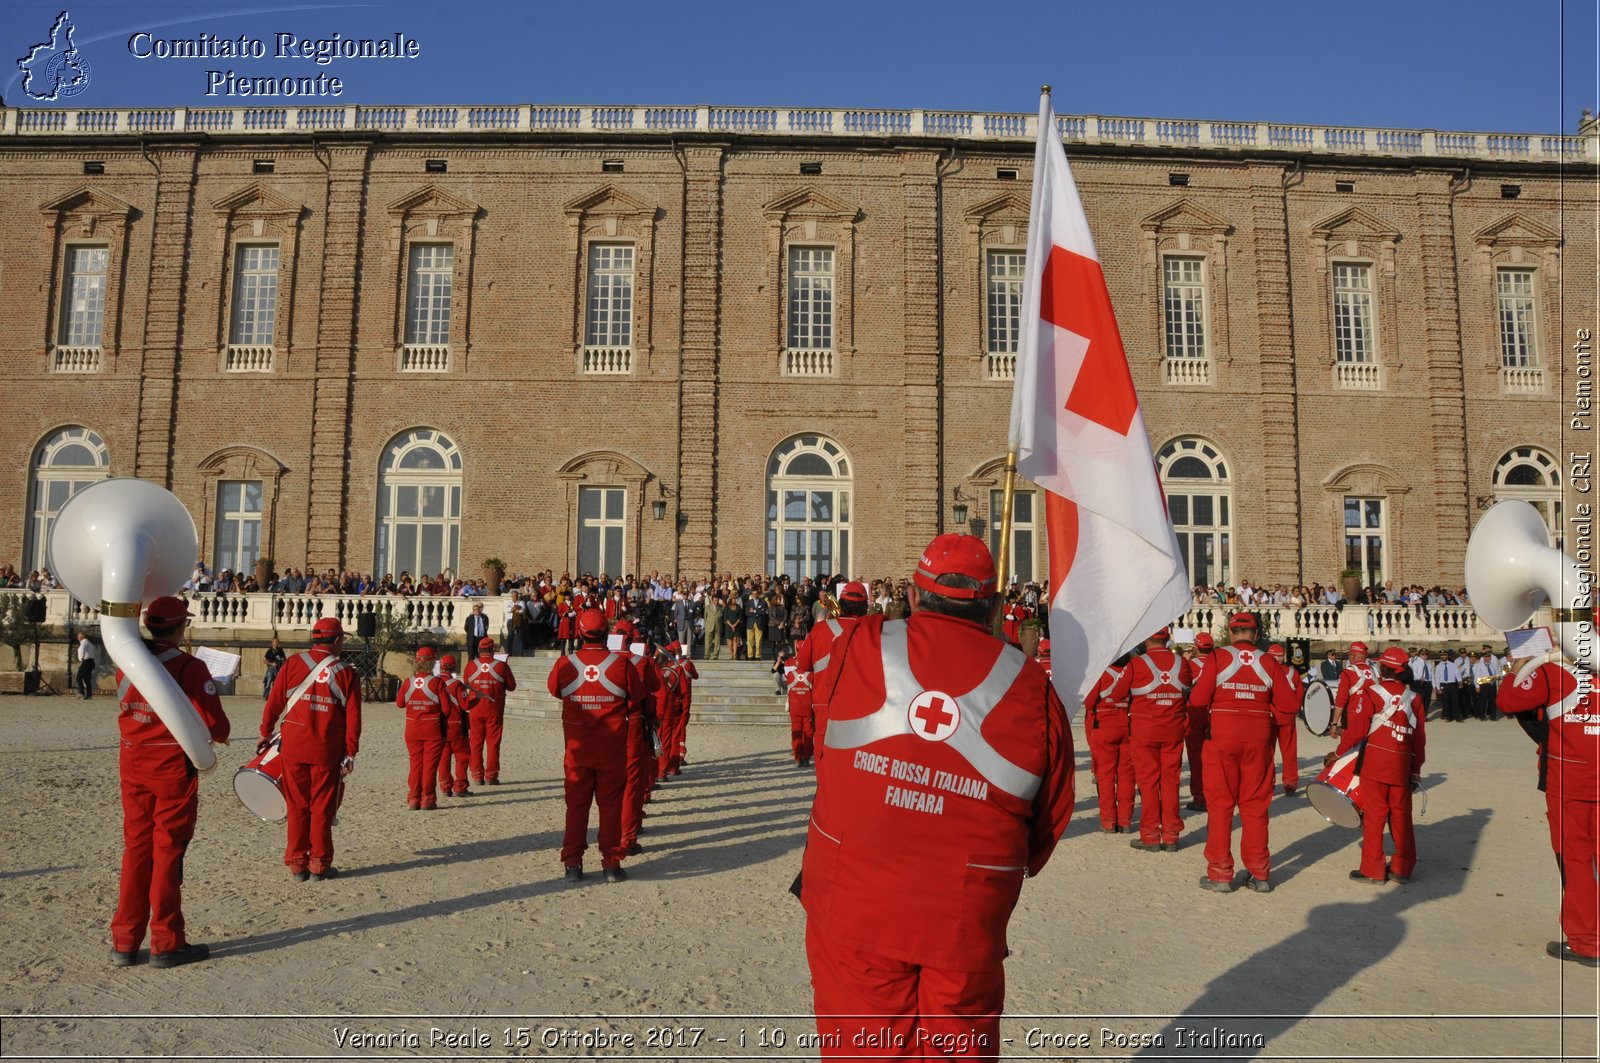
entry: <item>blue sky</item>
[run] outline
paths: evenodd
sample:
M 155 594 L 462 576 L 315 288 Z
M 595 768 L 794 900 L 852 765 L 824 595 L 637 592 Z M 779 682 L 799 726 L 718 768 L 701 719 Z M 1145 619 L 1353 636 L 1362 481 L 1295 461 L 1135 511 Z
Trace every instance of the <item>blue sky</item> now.
M 344 93 L 300 103 L 560 103 L 780 105 L 1034 111 L 1040 82 L 1053 83 L 1057 112 L 1520 132 L 1571 131 L 1600 94 L 1595 0 L 1397 0 L 1178 2 L 1172 0 L 1022 1 L 1006 4 L 809 0 L 805 4 L 692 0 L 650 3 L 490 2 L 341 4 L 26 2 L 11 1 L 0 15 L 0 93 L 11 106 L 234 106 L 254 101 L 208 93 L 210 69 L 249 76 L 326 75 L 341 79 Z M 24 96 L 17 60 L 46 37 L 64 3 L 76 28 L 74 42 L 89 71 L 89 83 L 73 98 L 41 104 Z M 420 49 L 415 60 L 338 60 L 327 65 L 273 56 L 279 32 L 302 38 L 408 36 Z M 264 42 L 266 58 L 136 59 L 129 39 L 141 31 L 151 34 L 133 46 L 148 51 L 151 39 L 248 36 Z

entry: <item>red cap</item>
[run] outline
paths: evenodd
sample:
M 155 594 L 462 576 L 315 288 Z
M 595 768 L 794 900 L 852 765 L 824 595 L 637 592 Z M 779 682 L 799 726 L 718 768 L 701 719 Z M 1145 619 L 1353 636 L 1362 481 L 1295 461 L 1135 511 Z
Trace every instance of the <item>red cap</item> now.
M 577 629 L 581 637 L 589 637 L 602 635 L 606 632 L 607 622 L 602 611 L 595 609 L 585 609 L 579 613 L 576 619 Z
M 492 651 L 496 643 L 494 639 L 486 636 L 480 639 L 477 647 L 481 650 L 487 649 Z
M 986 543 L 974 536 L 956 533 L 945 533 L 936 537 L 923 552 L 913 577 L 914 584 L 922 590 L 952 598 L 973 600 L 990 597 L 996 592 L 997 576 L 994 562 Z M 980 585 L 975 589 L 942 585 L 937 582 L 938 577 L 949 574 L 964 575 L 977 581 Z
M 857 580 L 845 584 L 839 595 L 840 600 L 844 600 L 864 602 L 868 601 L 868 592 L 866 586 Z
M 1215 645 L 1214 638 L 1208 633 L 1202 633 L 1196 635 L 1194 644 L 1197 648 L 1214 649 Z
M 1273 643 L 1268 648 L 1268 652 L 1280 661 L 1286 660 L 1286 649 L 1284 645 L 1279 643 Z
M 448 653 L 442 656 L 439 660 L 441 670 L 449 671 L 455 669 L 457 665 L 457 660 L 454 654 Z
M 628 619 L 624 618 L 616 621 L 613 627 L 613 632 L 624 636 L 625 640 L 631 640 L 635 637 L 636 631 L 634 624 Z
M 1382 652 L 1378 659 L 1381 665 L 1398 670 L 1402 669 L 1408 666 L 1410 658 L 1408 653 L 1401 647 L 1390 647 Z
M 344 635 L 344 631 L 339 620 L 333 617 L 325 617 L 318 620 L 311 629 L 311 636 L 313 640 L 322 639 L 335 639 Z
M 165 596 L 155 599 L 145 610 L 145 621 L 148 625 L 153 622 L 158 626 L 167 626 L 192 616 L 187 607 L 187 603 L 180 598 L 172 596 Z
M 1257 618 L 1251 613 L 1247 612 L 1238 612 L 1231 616 L 1228 623 L 1229 628 L 1248 628 L 1255 631 L 1258 626 Z
M 1041 638 L 1038 643 L 1037 648 L 1037 653 L 1043 655 L 1048 655 L 1050 651 L 1050 640 L 1047 638 Z
M 1166 642 L 1170 640 L 1171 636 L 1171 631 L 1170 626 L 1159 629 L 1147 637 L 1147 641 L 1155 641 Z
M 1370 652 L 1368 646 L 1363 642 L 1358 641 L 1351 644 L 1349 648 L 1352 653 L 1358 652 L 1362 654 L 1367 654 Z
M 665 649 L 670 652 L 675 653 L 681 651 L 682 647 L 680 641 L 674 640 L 665 646 Z
M 421 646 L 416 650 L 415 659 L 419 662 L 429 662 L 435 660 L 435 650 L 430 646 Z

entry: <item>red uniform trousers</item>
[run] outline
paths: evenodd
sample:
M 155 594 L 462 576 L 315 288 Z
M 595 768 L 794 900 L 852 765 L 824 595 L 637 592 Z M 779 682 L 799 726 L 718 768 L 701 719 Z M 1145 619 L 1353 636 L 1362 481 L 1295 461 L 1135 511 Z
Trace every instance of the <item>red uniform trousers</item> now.
M 1189 770 L 1188 792 L 1191 803 L 1203 805 L 1205 801 L 1203 748 L 1206 741 L 1209 728 L 1209 709 L 1191 707 L 1188 711 L 1188 724 L 1184 742 Z
M 673 726 L 669 763 L 670 775 L 681 775 L 681 768 L 686 759 L 686 733 L 689 720 L 691 704 L 689 698 L 680 695 L 679 703 Z
M 1148 844 L 1176 844 L 1182 829 L 1182 819 L 1179 807 L 1179 783 L 1184 745 L 1181 740 L 1175 739 L 1163 742 L 1147 741 L 1131 738 L 1132 762 L 1141 802 L 1139 825 L 1141 840 Z
M 974 972 L 937 969 L 906 962 L 831 943 L 808 920 L 805 943 L 812 977 L 818 1033 L 822 1036 L 821 1056 L 914 1059 L 963 1059 L 994 1060 L 999 1058 L 999 1019 L 1004 1006 L 1004 967 Z
M 1133 746 L 1130 741 L 1127 713 L 1110 710 L 1095 710 L 1085 722 L 1085 726 L 1097 791 L 1101 824 L 1103 828 L 1131 827 L 1135 798 L 1135 774 Z
M 185 922 L 181 909 L 181 886 L 184 854 L 194 832 L 198 805 L 198 779 L 180 755 L 174 760 L 170 751 L 163 752 L 158 760 L 137 757 L 124 748 L 120 763 L 125 842 L 118 903 L 111 925 L 113 948 L 122 952 L 135 952 L 143 941 L 148 926 L 152 953 L 172 951 L 186 945 Z
M 439 789 L 444 794 L 466 794 L 469 789 L 468 781 L 469 759 L 468 723 L 460 713 L 452 713 L 447 719 L 445 736 L 441 749 L 438 769 Z M 452 772 L 452 758 L 454 763 Z
M 661 779 L 681 773 L 681 756 L 678 752 L 678 729 L 683 712 L 680 700 L 675 694 L 667 699 L 666 708 L 659 725 L 660 752 L 658 758 L 658 774 Z
M 1297 788 L 1299 780 L 1298 753 L 1297 718 L 1293 718 L 1287 721 L 1276 721 L 1276 742 L 1281 765 L 1281 778 L 1284 785 L 1291 788 Z
M 341 765 L 336 764 L 284 761 L 283 784 L 287 809 L 285 863 L 293 872 L 308 871 L 321 874 L 332 865 L 334 853 L 332 834 L 333 822 L 342 796 Z
M 625 744 L 619 743 L 609 750 L 610 755 L 586 753 L 581 763 L 569 749 L 564 760 L 564 793 L 566 804 L 565 830 L 560 856 L 562 864 L 569 867 L 580 866 L 587 844 L 589 813 L 592 802 L 599 805 L 598 846 L 604 868 L 619 867 L 626 853 L 626 846 L 622 844 L 622 819 L 627 773 Z
M 1265 729 L 1258 738 L 1244 735 L 1214 736 L 1205 743 L 1203 755 L 1208 828 L 1205 849 L 1208 876 L 1214 881 L 1231 881 L 1233 876 L 1232 833 L 1235 808 L 1240 812 L 1241 828 L 1240 861 L 1254 878 L 1265 881 L 1269 878 L 1268 810 L 1272 795 L 1274 773 L 1273 732 Z
M 1412 793 L 1410 783 L 1396 784 L 1377 781 L 1363 777 L 1357 792 L 1357 798 L 1363 815 L 1360 872 L 1367 877 L 1382 882 L 1388 872 L 1396 876 L 1409 878 L 1416 865 L 1416 851 L 1412 817 Z M 1393 859 L 1386 863 L 1383 840 L 1386 824 L 1394 843 Z
M 791 749 L 797 763 L 804 764 L 810 761 L 814 755 L 814 721 L 812 713 L 811 693 L 809 688 L 802 691 L 791 689 L 788 694 L 788 707 L 791 729 Z
M 435 808 L 437 804 L 436 782 L 444 749 L 444 741 L 439 717 L 428 716 L 415 720 L 408 720 L 405 729 L 405 740 L 409 758 L 408 791 L 408 804 L 424 808 Z
M 500 771 L 500 750 L 503 734 L 504 708 L 500 707 L 482 706 L 470 710 L 468 739 L 469 749 L 469 765 L 472 779 L 481 784 L 485 781 L 498 782 Z
M 643 715 L 635 715 L 628 720 L 627 758 L 621 842 L 624 850 L 636 843 L 642 824 L 644 805 L 648 800 L 656 775 L 656 761 L 650 735 Z
M 1600 803 L 1578 799 L 1562 800 L 1557 792 L 1558 786 L 1552 781 L 1546 793 L 1547 817 L 1550 824 L 1553 846 L 1561 869 L 1563 892 L 1560 921 L 1568 945 L 1573 951 L 1586 956 L 1600 956 L 1600 890 L 1597 886 L 1596 875 L 1600 865 Z

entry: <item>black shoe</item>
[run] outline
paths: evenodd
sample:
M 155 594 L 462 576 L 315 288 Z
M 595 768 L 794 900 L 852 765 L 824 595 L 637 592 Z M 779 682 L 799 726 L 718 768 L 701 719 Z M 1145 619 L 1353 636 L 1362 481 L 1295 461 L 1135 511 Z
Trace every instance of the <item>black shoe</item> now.
M 1099 829 L 1101 833 L 1110 834 L 1120 833 L 1120 829 L 1114 826 L 1103 826 Z
M 209 956 L 209 949 L 207 945 L 189 943 L 169 952 L 151 953 L 150 966 L 163 969 L 206 960 Z
M 311 881 L 322 881 L 335 878 L 339 876 L 339 872 L 336 867 L 330 866 L 320 872 L 314 872 L 309 875 Z
M 1559 941 L 1552 941 L 1547 944 L 1546 949 L 1547 955 L 1566 961 L 1576 962 L 1586 967 L 1595 968 L 1600 967 L 1600 957 L 1587 956 L 1576 952 L 1565 942 Z
M 1242 885 L 1246 888 L 1259 893 L 1270 893 L 1273 889 L 1271 882 L 1265 879 L 1257 879 L 1252 874 L 1247 873 Z
M 1286 796 L 1291 796 L 1297 793 L 1297 788 L 1295 785 L 1285 784 L 1283 786 L 1283 794 Z
M 642 846 L 636 841 L 627 847 L 626 854 L 631 856 L 640 855 L 645 851 Z
M 1404 884 L 1409 884 L 1410 880 L 1410 876 L 1402 876 L 1391 873 L 1388 874 L 1388 879 L 1397 883 Z
M 124 951 L 112 949 L 111 954 L 111 962 L 114 967 L 127 967 L 135 965 L 138 961 L 139 955 L 138 950 Z
M 1199 879 L 1200 888 L 1213 892 L 1224 893 L 1232 893 L 1237 887 L 1232 880 L 1223 881 L 1213 880 L 1207 876 Z
M 1374 886 L 1382 886 L 1387 879 L 1387 875 L 1382 879 L 1375 879 L 1367 876 L 1358 869 L 1349 872 L 1349 877 L 1351 880 Z
M 1146 843 L 1140 838 L 1136 837 L 1130 844 L 1130 848 L 1145 852 L 1159 852 L 1161 847 L 1159 843 Z
M 624 868 L 620 867 L 605 868 L 603 872 L 604 881 L 609 884 L 626 881 L 628 876 Z
M 579 866 L 569 866 L 565 868 L 564 877 L 565 881 L 570 882 L 575 882 L 583 880 L 583 869 Z
M 498 786 L 503 785 L 499 779 L 491 779 L 487 781 L 487 785 L 494 786 Z
M 455 796 L 460 797 L 471 797 L 476 795 L 470 790 L 462 790 L 460 791 L 456 791 Z
M 307 882 L 311 876 L 308 870 L 302 869 L 293 872 L 292 874 L 294 879 L 298 882 Z
M 1206 807 L 1205 802 L 1191 801 L 1186 804 L 1186 809 L 1193 811 L 1202 812 L 1206 811 Z
M 1174 841 L 1174 842 L 1161 843 L 1160 849 L 1165 852 L 1177 852 L 1179 848 L 1178 842 Z

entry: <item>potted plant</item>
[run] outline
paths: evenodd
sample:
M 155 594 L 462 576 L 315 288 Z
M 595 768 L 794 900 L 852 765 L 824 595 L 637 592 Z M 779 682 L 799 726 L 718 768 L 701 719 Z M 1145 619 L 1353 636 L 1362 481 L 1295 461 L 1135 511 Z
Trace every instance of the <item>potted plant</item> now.
M 496 595 L 500 594 L 500 586 L 505 574 L 505 563 L 497 557 L 490 557 L 482 562 L 483 577 L 489 589 L 490 594 Z
M 1361 599 L 1363 587 L 1361 570 L 1353 567 L 1343 569 L 1340 575 L 1344 600 L 1350 604 L 1358 604 Z
M 1022 621 L 1018 629 L 1020 647 L 1025 655 L 1031 658 L 1035 657 L 1038 644 L 1045 633 L 1046 623 L 1044 619 L 1035 617 Z
M 257 558 L 254 564 L 254 577 L 259 591 L 264 592 L 270 591 L 272 582 L 273 564 L 272 558 L 263 556 Z

